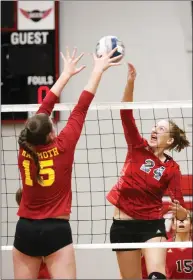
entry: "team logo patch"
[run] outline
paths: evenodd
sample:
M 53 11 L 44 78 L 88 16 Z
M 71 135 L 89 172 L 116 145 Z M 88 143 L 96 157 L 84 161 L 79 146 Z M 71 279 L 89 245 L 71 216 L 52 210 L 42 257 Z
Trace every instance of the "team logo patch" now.
M 52 8 L 49 9 L 45 11 L 34 10 L 32 11 L 26 11 L 20 8 L 21 13 L 28 19 L 32 20 L 34 22 L 38 22 L 43 19 L 45 18 L 51 13 L 52 9 Z

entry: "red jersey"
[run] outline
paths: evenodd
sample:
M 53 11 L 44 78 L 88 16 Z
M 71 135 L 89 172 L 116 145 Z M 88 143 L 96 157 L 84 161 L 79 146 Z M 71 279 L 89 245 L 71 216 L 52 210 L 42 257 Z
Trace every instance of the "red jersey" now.
M 76 106 L 73 110 L 69 118 L 65 127 L 61 131 L 54 141 L 49 144 L 40 146 L 36 146 L 36 151 L 38 155 L 41 168 L 40 173 L 43 180 L 41 184 L 31 178 L 36 177 L 36 167 L 33 160 L 29 154 L 20 147 L 19 154 L 18 163 L 23 185 L 23 193 L 21 202 L 19 207 L 18 214 L 21 217 L 35 219 L 53 218 L 58 216 L 69 215 L 71 211 L 72 196 L 71 185 L 72 164 L 73 166 L 75 148 L 81 133 L 88 109 L 94 95 L 86 91 L 83 91 Z M 51 92 L 49 92 L 44 99 L 37 113 L 44 113 L 50 115 L 57 100 L 56 95 Z
M 125 136 L 128 146 L 128 151 L 124 165 L 121 174 L 121 176 L 118 182 L 110 191 L 107 196 L 108 201 L 128 215 L 136 219 L 150 220 L 162 218 L 162 198 L 167 188 L 173 201 L 174 198 L 179 201 L 181 205 L 184 205 L 183 197 L 180 185 L 181 175 L 178 164 L 170 157 L 166 163 L 161 162 L 153 153 L 146 140 L 142 138 L 137 129 L 133 115 L 132 110 L 121 110 L 121 117 Z
M 166 269 L 167 279 L 193 279 L 193 249 L 191 248 L 169 248 L 167 249 L 166 262 Z M 142 279 L 147 279 L 148 275 L 147 271 L 144 257 L 142 255 L 141 261 L 142 275 Z M 169 238 L 168 242 L 172 242 L 174 240 L 170 239 Z
M 191 248 L 172 248 L 167 250 L 166 266 L 167 276 L 168 279 L 193 279 L 193 249 Z
M 39 272 L 38 279 L 51 279 L 50 275 L 47 268 L 46 264 L 42 261 Z

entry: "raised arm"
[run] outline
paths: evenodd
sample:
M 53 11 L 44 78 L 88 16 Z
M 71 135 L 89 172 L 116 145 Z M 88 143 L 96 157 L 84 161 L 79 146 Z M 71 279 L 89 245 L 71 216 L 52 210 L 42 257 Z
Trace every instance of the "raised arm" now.
M 171 198 L 172 202 L 170 206 L 169 205 L 169 210 L 171 210 L 173 212 L 177 219 L 182 220 L 183 220 L 186 218 L 187 214 L 187 210 L 185 209 L 185 205 L 183 196 L 181 188 L 181 173 L 179 169 L 180 168 L 175 168 L 175 169 L 172 176 L 168 186 L 168 192 Z
M 80 136 L 89 106 L 96 92 L 101 79 L 103 74 L 109 67 L 114 66 L 120 65 L 120 63 L 113 62 L 119 57 L 110 58 L 116 50 L 115 48 L 111 53 L 103 55 L 100 59 L 93 55 L 94 61 L 94 67 L 90 77 L 87 84 L 84 89 L 79 99 L 77 104 L 73 110 L 70 116 L 66 125 L 57 138 L 58 144 L 60 147 L 60 149 L 65 149 L 71 147 L 75 147 Z
M 130 109 L 121 109 L 120 112 L 123 128 L 126 141 L 128 145 L 136 146 L 140 146 L 143 142 L 143 139 L 139 133 L 139 132 L 136 125 L 135 120 L 133 116 L 133 111 Z M 132 64 L 128 64 L 129 71 L 128 76 L 127 82 L 122 100 L 122 102 L 133 102 L 133 98 L 134 84 L 136 76 L 136 71 L 133 65 Z
M 72 76 L 78 73 L 86 67 L 82 66 L 78 68 L 76 66 L 78 62 L 81 58 L 83 56 L 83 52 L 79 57 L 76 58 L 76 54 L 77 50 L 75 47 L 74 49 L 71 57 L 70 55 L 68 47 L 66 49 L 66 56 L 64 56 L 61 52 L 61 56 L 62 58 L 64 63 L 64 67 L 62 73 L 44 99 L 38 111 L 37 110 L 37 114 L 42 113 L 44 113 L 50 115 L 53 109 L 55 104 L 58 100 L 60 96 L 63 89 L 66 85 Z

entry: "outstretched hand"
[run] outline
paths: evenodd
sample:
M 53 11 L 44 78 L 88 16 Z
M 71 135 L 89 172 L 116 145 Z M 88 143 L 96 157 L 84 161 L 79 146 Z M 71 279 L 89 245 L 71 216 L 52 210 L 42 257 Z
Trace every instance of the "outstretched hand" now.
M 109 67 L 113 66 L 117 66 L 122 64 L 116 61 L 123 56 L 121 55 L 114 57 L 111 56 L 116 52 L 117 48 L 114 48 L 111 52 L 107 53 L 106 53 L 102 56 L 98 58 L 94 53 L 93 55 L 94 63 L 94 67 L 96 71 L 100 71 L 102 72 L 106 71 Z
M 137 75 L 135 67 L 130 63 L 128 63 L 128 81 L 134 81 L 135 80 Z
M 82 57 L 83 57 L 84 53 L 81 53 L 77 58 L 76 56 L 77 52 L 77 48 L 74 48 L 74 49 L 71 56 L 70 53 L 68 46 L 67 48 L 66 46 L 66 55 L 64 56 L 62 52 L 60 53 L 64 63 L 64 67 L 62 72 L 70 76 L 70 77 L 74 75 L 75 75 L 80 72 L 86 67 L 85 65 L 78 67 L 77 68 L 77 64 Z
M 181 206 L 178 200 L 175 200 L 171 202 L 169 208 L 170 211 L 175 215 L 178 220 L 184 220 L 186 218 L 187 214 L 187 210 Z

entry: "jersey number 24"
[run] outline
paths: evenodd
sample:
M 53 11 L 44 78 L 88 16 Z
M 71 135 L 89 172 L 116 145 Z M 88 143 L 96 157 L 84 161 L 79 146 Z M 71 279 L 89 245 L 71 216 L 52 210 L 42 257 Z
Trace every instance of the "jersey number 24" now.
M 142 164 L 142 167 L 141 165 L 140 170 L 144 171 L 144 172 L 149 174 L 154 167 L 155 166 L 155 162 L 151 159 L 146 159 L 144 164 Z M 159 167 L 153 170 L 154 178 L 155 179 L 158 181 L 160 180 L 162 176 L 165 169 L 165 168 L 166 167 L 162 166 L 160 167 Z

